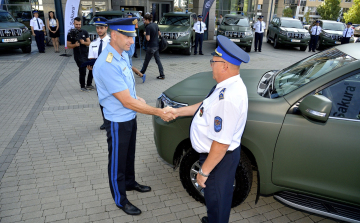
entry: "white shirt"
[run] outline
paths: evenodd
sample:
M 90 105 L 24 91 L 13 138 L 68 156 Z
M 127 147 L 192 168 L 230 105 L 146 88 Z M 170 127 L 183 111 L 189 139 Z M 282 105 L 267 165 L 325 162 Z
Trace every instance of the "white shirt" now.
M 96 59 L 98 58 L 98 52 L 100 44 L 100 37 L 97 38 L 97 39 L 90 43 L 89 48 L 88 58 L 91 59 L 93 58 Z M 110 41 L 110 38 L 107 34 L 102 40 L 103 40 L 102 47 L 102 51 L 104 50 L 107 45 Z
M 30 26 L 33 27 L 34 30 L 38 31 L 42 31 L 44 26 L 44 25 L 43 21 L 39 18 L 33 17 L 30 21 Z M 36 21 L 37 19 L 38 21 L 38 22 Z M 39 25 L 38 23 L 39 21 Z
M 246 88 L 239 74 L 235 76 L 227 79 L 217 84 L 216 88 L 212 94 L 207 98 L 203 102 L 199 109 L 194 116 L 190 129 L 190 137 L 193 148 L 200 153 L 209 153 L 213 141 L 216 141 L 220 143 L 229 145 L 228 151 L 232 151 L 239 147 L 246 122 L 248 107 L 248 97 Z
M 50 19 L 49 22 L 49 26 L 52 27 L 56 27 L 57 25 L 57 23 L 55 19 Z
M 194 29 L 196 33 L 200 33 L 200 34 L 204 33 L 205 30 L 207 30 L 206 25 L 205 23 L 201 21 L 198 21 L 194 24 L 193 29 Z M 201 25 L 201 32 L 200 29 L 200 23 Z
M 311 35 L 320 35 L 322 28 L 319 26 L 316 25 L 312 27 L 311 30 Z
M 345 28 L 345 30 L 343 32 L 343 37 L 352 37 L 354 35 L 354 31 L 351 27 L 349 28 Z
M 265 28 L 266 28 L 266 26 L 264 22 L 263 21 L 259 22 L 261 21 L 257 21 L 253 26 L 253 27 L 255 30 L 255 32 L 259 33 L 263 33 Z M 260 32 L 260 28 L 261 26 L 261 30 Z

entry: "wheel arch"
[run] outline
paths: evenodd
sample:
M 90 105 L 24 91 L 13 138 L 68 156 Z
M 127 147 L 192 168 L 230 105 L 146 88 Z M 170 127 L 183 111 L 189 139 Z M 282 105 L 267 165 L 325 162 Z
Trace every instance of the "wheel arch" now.
M 174 154 L 173 159 L 174 170 L 178 168 L 184 154 L 192 148 L 190 138 L 187 138 L 185 139 L 179 143 L 175 150 Z

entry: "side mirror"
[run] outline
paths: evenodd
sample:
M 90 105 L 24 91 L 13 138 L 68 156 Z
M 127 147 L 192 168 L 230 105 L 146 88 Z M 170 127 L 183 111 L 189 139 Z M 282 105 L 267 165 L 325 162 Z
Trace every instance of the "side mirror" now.
M 330 114 L 330 113 L 332 106 L 332 101 L 325 97 L 326 96 L 318 95 L 310 95 L 303 99 L 299 106 L 299 109 L 303 116 L 307 117 L 314 120 L 322 122 L 326 122 Z
M 17 22 L 21 22 L 19 23 L 23 22 L 23 19 L 22 18 L 17 18 Z

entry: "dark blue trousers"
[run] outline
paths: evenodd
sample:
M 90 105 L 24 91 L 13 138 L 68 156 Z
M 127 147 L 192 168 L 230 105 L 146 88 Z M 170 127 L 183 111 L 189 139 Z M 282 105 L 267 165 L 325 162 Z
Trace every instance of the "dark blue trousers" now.
M 233 182 L 234 184 L 236 170 L 240 161 L 240 148 L 236 148 L 231 154 L 226 154 L 222 160 L 218 164 L 211 172 L 210 175 L 205 183 L 206 187 L 204 190 L 204 194 L 208 217 L 210 223 L 224 223 L 229 222 L 230 213 L 233 194 Z M 204 163 L 208 155 L 208 154 L 201 153 L 199 158 L 200 166 Z
M 317 35 L 311 35 L 311 39 L 309 43 L 309 52 L 310 50 L 315 51 L 317 43 L 319 36 Z
M 35 35 L 35 38 L 39 52 L 44 52 L 45 50 L 44 37 L 45 39 L 44 32 L 42 31 L 34 31 Z
M 259 33 L 255 32 L 255 42 L 254 47 L 255 45 L 255 51 L 258 49 L 260 52 L 261 50 L 263 39 L 263 33 Z
M 341 44 L 345 44 L 349 43 L 350 39 L 350 37 L 342 37 L 341 42 Z
M 126 195 L 126 188 L 130 188 L 136 186 L 135 177 L 134 163 L 135 157 L 135 149 L 136 137 L 137 125 L 136 118 L 126 122 L 113 122 L 105 120 L 106 129 L 107 133 L 108 153 L 108 171 L 109 183 L 112 196 L 117 206 L 123 207 L 128 201 Z
M 204 34 L 202 34 L 196 33 L 195 36 L 195 45 L 194 54 L 197 54 L 197 49 L 199 44 L 199 53 L 202 53 L 202 48 L 203 38 Z

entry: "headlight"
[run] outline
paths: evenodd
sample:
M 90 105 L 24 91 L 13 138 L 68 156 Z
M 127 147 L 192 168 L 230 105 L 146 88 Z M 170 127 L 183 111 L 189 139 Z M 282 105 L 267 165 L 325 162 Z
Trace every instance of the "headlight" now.
M 252 36 L 252 32 L 250 30 L 249 32 L 245 32 L 245 36 Z
M 158 98 L 157 100 L 156 107 L 159 108 L 163 108 L 169 106 L 169 107 L 178 108 L 188 106 L 188 104 L 177 102 L 173 101 L 166 96 L 165 94 L 161 94 Z
M 280 34 L 286 36 L 287 36 L 287 32 L 285 31 L 280 30 Z
M 329 37 L 330 39 L 331 35 L 330 33 L 323 32 L 323 34 L 325 37 Z
M 189 32 L 187 31 L 185 32 L 179 32 L 179 37 L 183 37 L 189 35 Z
M 310 37 L 310 33 L 305 33 L 305 37 Z
M 26 26 L 23 28 L 22 27 L 22 32 L 25 33 L 29 30 L 28 29 Z

